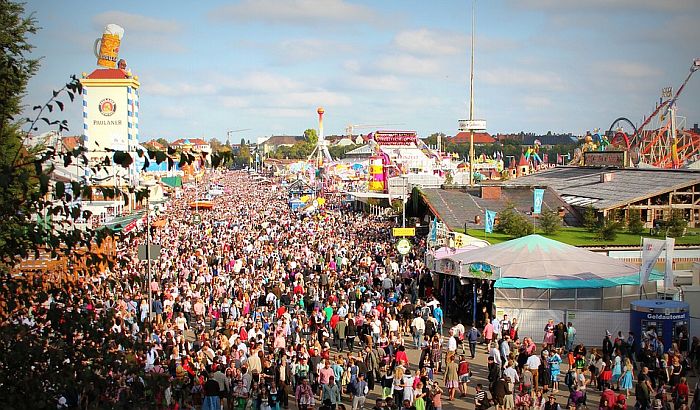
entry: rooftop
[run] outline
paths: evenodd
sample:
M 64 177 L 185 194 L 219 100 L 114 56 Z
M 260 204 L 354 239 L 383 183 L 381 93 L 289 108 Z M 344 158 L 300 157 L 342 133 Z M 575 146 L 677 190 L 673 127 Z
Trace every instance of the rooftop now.
M 474 144 L 491 144 L 497 141 L 486 132 L 474 132 Z M 470 141 L 470 132 L 460 132 L 452 137 L 448 137 L 449 141 L 455 144 L 468 144 Z
M 667 192 L 700 183 L 700 171 L 688 170 L 646 169 L 628 168 L 620 169 L 582 167 L 570 167 L 558 167 L 518 178 L 507 182 L 508 187 L 524 187 L 545 186 L 556 190 L 562 198 L 571 205 L 584 206 L 590 205 L 599 210 L 606 210 L 622 206 Z M 601 175 L 605 173 L 612 174 L 612 180 L 605 182 L 601 182 Z
M 466 221 L 472 226 L 483 226 L 484 216 L 486 209 L 499 212 L 506 208 L 507 204 L 512 203 L 517 211 L 523 214 L 529 214 L 533 205 L 533 191 L 528 187 L 505 188 L 501 186 L 501 194 L 499 199 L 487 199 L 481 198 L 479 187 L 464 190 L 458 189 L 426 188 L 421 189 L 422 196 L 430 209 L 437 216 L 452 230 L 463 227 Z M 552 189 L 546 189 L 543 200 L 542 210 L 557 211 L 559 207 L 569 208 L 563 222 L 568 225 L 576 225 L 578 221 L 574 212 Z M 476 214 L 481 216 L 481 224 L 473 224 Z

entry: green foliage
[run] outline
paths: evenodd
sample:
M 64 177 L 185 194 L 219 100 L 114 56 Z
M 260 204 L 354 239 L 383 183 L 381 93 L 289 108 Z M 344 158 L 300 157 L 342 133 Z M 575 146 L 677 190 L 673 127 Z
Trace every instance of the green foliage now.
M 34 16 L 25 17 L 24 6 L 20 3 L 9 2 L 4 0 L 0 5 L 0 46 L 2 50 L 0 54 L 0 78 L 2 78 L 2 90 L 0 94 L 0 132 L 3 138 L 12 133 L 12 130 L 5 130 L 6 126 L 12 128 L 12 124 L 16 121 L 15 116 L 21 112 L 21 99 L 25 92 L 28 81 L 37 72 L 39 65 L 39 60 L 30 58 L 30 54 L 34 47 L 29 42 L 29 35 L 37 33 L 36 22 Z
M 170 144 L 169 141 L 164 138 L 158 138 L 156 141 L 162 145 L 167 149 L 167 146 L 168 148 Z
M 310 144 L 314 146 L 317 144 L 318 140 L 318 135 L 316 130 L 312 128 L 311 128 L 304 130 L 304 137 L 306 141 Z
M 544 210 L 539 219 L 539 223 L 544 233 L 550 235 L 556 233 L 561 227 L 561 219 L 558 214 L 559 213 L 549 210 Z
M 341 158 L 339 159 L 345 158 L 345 154 L 348 152 L 353 150 L 359 147 L 361 145 L 352 144 L 351 145 L 341 146 L 335 145 L 337 146 L 330 146 L 329 148 L 329 152 L 332 158 Z
M 641 234 L 644 230 L 644 223 L 641 219 L 641 211 L 638 209 L 629 209 L 629 215 L 627 223 L 627 229 L 630 233 L 637 234 Z
M 590 205 L 586 207 L 583 216 L 583 226 L 591 232 L 596 231 L 598 226 L 598 217 L 595 209 Z
M 598 223 L 596 230 L 596 237 L 598 240 L 613 241 L 616 239 L 618 232 L 623 225 L 620 221 L 618 221 L 617 215 L 618 215 L 616 210 L 610 210 L 607 215 L 603 220 Z
M 671 216 L 667 222 L 667 235 L 671 237 L 682 237 L 685 233 L 688 223 L 684 217 L 683 210 L 677 209 L 672 211 Z
M 85 307 L 89 300 L 96 302 L 91 275 L 101 263 L 108 263 L 107 256 L 95 251 L 111 233 L 106 230 L 80 229 L 77 223 L 90 219 L 91 213 L 76 203 L 77 198 L 87 202 L 95 195 L 128 199 L 131 192 L 138 198 L 148 194 L 133 187 L 121 189 L 95 186 L 79 177 L 66 181 L 53 178 L 57 165 L 91 171 L 92 176 L 103 175 L 114 164 L 127 167 L 135 161 L 131 154 L 112 150 L 101 163 L 90 163 L 82 146 L 70 151 L 57 150 L 52 146 L 28 146 L 29 134 L 39 134 L 39 123 L 59 132 L 68 130 L 67 120 L 52 119 L 51 115 L 60 112 L 82 92 L 81 82 L 74 76 L 62 88 L 53 91 L 47 102 L 27 110 L 32 116 L 17 118 L 22 111 L 21 102 L 29 79 L 37 71 L 38 61 L 30 58 L 31 47 L 27 37 L 37 31 L 33 17 L 25 18 L 23 4 L 3 0 L 0 4 L 0 75 L 2 79 L 0 98 L 0 394 L 4 408 L 57 408 L 57 398 L 70 393 L 81 394 L 85 399 L 84 408 L 154 408 L 154 394 L 162 388 L 162 381 L 143 374 L 142 368 L 135 359 L 135 354 L 143 355 L 146 348 L 143 341 L 112 332 L 110 326 L 123 319 L 115 317 L 115 310 L 100 306 L 89 312 Z M 121 373 L 140 374 L 149 384 L 149 391 L 132 397 L 132 403 L 97 403 L 113 386 Z M 19 262 L 30 256 L 38 257 L 43 252 L 53 257 L 62 256 L 74 261 L 82 254 L 85 267 L 81 269 L 78 264 L 64 271 L 52 267 L 41 273 L 24 272 L 20 275 L 13 272 Z M 147 162 L 151 159 L 173 166 L 175 151 L 170 149 L 167 153 L 139 150 L 136 154 Z M 26 325 L 21 319 L 46 321 L 47 327 Z M 195 159 L 195 154 L 181 154 L 180 160 L 189 163 Z M 104 275 L 110 289 L 122 285 Z M 79 272 L 85 278 L 75 278 Z
M 533 233 L 534 229 L 529 219 L 517 211 L 512 203 L 508 203 L 506 208 L 499 212 L 498 217 L 499 221 L 495 231 L 504 233 L 516 238 L 528 235 Z

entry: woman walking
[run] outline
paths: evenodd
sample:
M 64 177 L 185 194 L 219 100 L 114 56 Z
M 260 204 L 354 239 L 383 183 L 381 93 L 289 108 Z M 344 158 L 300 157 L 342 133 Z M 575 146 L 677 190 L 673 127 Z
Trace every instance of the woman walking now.
M 450 401 L 454 400 L 456 390 L 459 386 L 458 371 L 458 364 L 454 360 L 454 356 L 450 356 L 447 363 L 445 372 L 444 379 L 445 386 L 448 391 L 449 398 L 447 399 Z

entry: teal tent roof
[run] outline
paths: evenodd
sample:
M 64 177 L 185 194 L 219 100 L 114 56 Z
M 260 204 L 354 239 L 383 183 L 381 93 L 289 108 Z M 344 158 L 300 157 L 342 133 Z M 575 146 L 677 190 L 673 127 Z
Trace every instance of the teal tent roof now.
M 605 255 L 559 242 L 539 235 L 531 235 L 494 245 L 457 254 L 450 258 L 459 268 L 455 270 L 461 276 L 475 276 L 473 266 L 487 264 L 492 268 L 488 276 L 496 281 L 495 287 L 508 288 L 553 288 L 608 287 L 626 284 L 639 284 L 639 267 Z M 484 276 L 482 271 L 480 277 Z
M 145 214 L 145 210 L 140 210 L 131 214 L 124 216 L 117 217 L 104 224 L 105 227 L 110 229 L 116 232 L 120 231 L 126 227 L 129 224 L 135 220 L 140 219 Z

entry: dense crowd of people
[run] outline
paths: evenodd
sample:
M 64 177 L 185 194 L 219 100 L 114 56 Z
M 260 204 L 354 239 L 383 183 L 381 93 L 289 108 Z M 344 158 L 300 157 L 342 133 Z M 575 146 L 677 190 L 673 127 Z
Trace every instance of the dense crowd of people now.
M 633 392 L 639 409 L 683 409 L 694 405 L 686 377 L 693 376 L 700 360 L 700 345 L 696 337 L 682 349 L 677 345 L 664 347 L 653 331 L 639 336 L 642 348 L 634 353 L 635 335 L 604 335 L 600 350 L 577 343 L 574 324 L 548 322 L 541 335 L 523 335 L 517 318 L 485 316 L 486 320 L 474 327 L 446 321 L 438 299 L 439 288 L 423 262 L 425 244 L 418 241 L 407 256 L 399 255 L 390 240 L 390 222 L 353 211 L 337 197 L 330 195 L 324 207 L 314 213 L 294 212 L 287 204 L 287 192 L 279 184 L 259 185 L 245 172 L 211 173 L 198 189 L 184 189 L 181 195 L 171 199 L 159 218 L 166 221 L 165 226 L 145 230 L 120 242 L 115 267 L 83 284 L 90 294 L 81 301 L 82 313 L 96 314 L 101 309 L 117 311 L 107 331 L 136 342 L 132 358 L 142 373 L 113 375 L 108 393 L 93 399 L 106 407 L 151 393 L 156 408 L 280 410 L 295 406 L 299 409 L 370 408 L 366 400 L 370 395 L 377 410 L 440 410 L 447 401 L 466 400 L 477 409 L 546 409 L 596 407 L 600 409 L 624 409 Z M 193 220 L 189 204 L 212 181 L 226 188 L 211 210 L 200 210 L 201 222 Z M 151 263 L 152 281 L 147 282 L 147 262 L 139 261 L 136 249 L 147 241 L 163 246 L 159 258 Z M 91 393 L 85 391 L 60 397 L 66 407 L 79 402 Z M 33 326 L 40 319 L 27 310 L 20 319 Z M 474 366 L 475 355 L 487 355 L 488 367 Z M 600 390 L 600 403 L 592 403 L 589 394 L 594 389 Z M 153 386 L 145 375 L 158 375 L 164 382 Z M 568 391 L 568 402 L 561 402 L 554 393 Z M 119 351 L 128 348 L 126 343 L 110 347 Z M 45 304 L 61 302 L 54 298 Z

